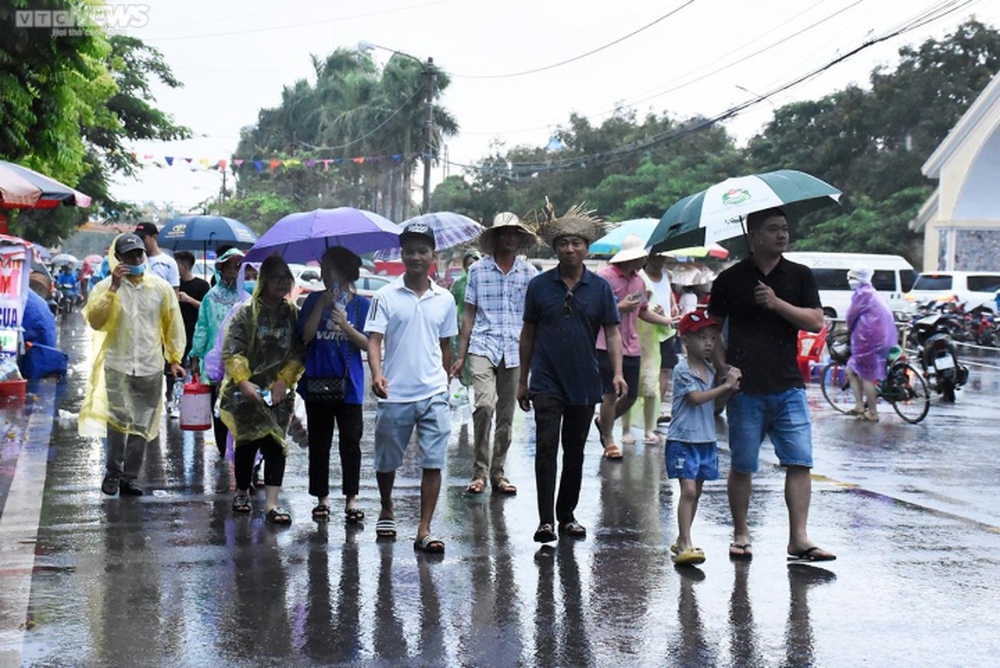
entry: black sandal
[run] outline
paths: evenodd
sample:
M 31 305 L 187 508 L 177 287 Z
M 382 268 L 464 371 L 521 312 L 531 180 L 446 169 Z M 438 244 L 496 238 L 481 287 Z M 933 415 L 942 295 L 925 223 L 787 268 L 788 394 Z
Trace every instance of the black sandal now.
M 316 520 L 324 520 L 330 518 L 330 507 L 326 504 L 318 504 L 312 511 L 312 518 Z
M 267 512 L 265 518 L 268 522 L 277 525 L 287 525 L 291 524 L 291 517 L 289 513 L 280 507 L 275 507 Z
M 349 508 L 344 510 L 346 523 L 354 524 L 362 522 L 364 519 L 365 515 L 364 511 L 358 508 Z
M 249 496 L 241 494 L 235 496 L 232 505 L 232 510 L 237 513 L 252 513 L 252 505 Z

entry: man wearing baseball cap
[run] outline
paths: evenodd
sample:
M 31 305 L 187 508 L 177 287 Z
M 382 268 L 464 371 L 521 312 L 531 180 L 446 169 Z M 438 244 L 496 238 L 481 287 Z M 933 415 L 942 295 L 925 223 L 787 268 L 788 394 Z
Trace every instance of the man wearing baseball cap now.
M 374 464 L 381 503 L 375 534 L 380 538 L 395 539 L 397 531 L 392 496 L 396 472 L 401 465 L 414 428 L 418 430 L 422 469 L 420 515 L 414 546 L 415 550 L 430 553 L 444 553 L 446 543 L 431 532 L 431 523 L 440 491 L 446 453 L 451 434 L 450 410 L 448 400 L 448 372 L 451 362 L 450 338 L 457 334 L 456 305 L 450 293 L 429 278 L 430 270 L 436 259 L 436 240 L 430 227 L 421 223 L 410 223 L 399 236 L 405 273 L 378 291 L 373 298 L 364 329 L 369 336 L 368 355 L 373 391 L 379 399 L 376 415 Z
M 106 494 L 141 495 L 145 492 L 135 481 L 141 468 L 147 444 L 158 438 L 163 405 L 163 368 L 168 363 L 174 377 L 184 377 L 181 361 L 186 342 L 183 320 L 175 293 L 164 280 L 148 272 L 143 241 L 135 234 L 121 234 L 115 241 L 110 262 L 111 275 L 96 285 L 83 312 L 84 319 L 94 331 L 94 348 L 97 352 L 84 403 L 79 416 L 79 431 L 82 436 L 107 436 L 106 472 L 100 489 Z

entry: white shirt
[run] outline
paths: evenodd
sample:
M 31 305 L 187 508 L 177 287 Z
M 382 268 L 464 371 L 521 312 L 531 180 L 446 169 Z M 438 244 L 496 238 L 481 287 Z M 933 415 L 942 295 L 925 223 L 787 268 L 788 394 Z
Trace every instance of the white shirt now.
M 173 257 L 162 252 L 154 256 L 147 255 L 149 270 L 154 274 L 165 280 L 171 287 L 178 288 L 180 284 L 180 279 L 179 270 L 176 262 Z
M 431 280 L 429 289 L 420 296 L 405 286 L 403 275 L 393 282 L 379 289 L 373 297 L 365 327 L 365 333 L 382 333 L 384 338 L 383 373 L 388 382 L 389 398 L 380 401 L 399 403 L 419 401 L 448 391 L 448 375 L 443 366 L 440 339 L 454 336 L 458 334 L 456 304 L 451 294 Z

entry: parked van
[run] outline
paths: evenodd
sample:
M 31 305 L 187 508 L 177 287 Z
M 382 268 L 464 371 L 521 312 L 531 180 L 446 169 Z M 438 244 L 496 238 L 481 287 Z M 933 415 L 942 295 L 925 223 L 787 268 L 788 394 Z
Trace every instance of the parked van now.
M 900 256 L 893 255 L 820 252 L 786 252 L 783 257 L 811 268 L 818 288 L 824 312 L 830 318 L 844 320 L 853 293 L 848 284 L 847 273 L 856 263 L 873 270 L 872 284 L 893 311 L 904 310 L 907 303 L 903 296 L 913 287 L 917 274 L 912 265 Z
M 970 271 L 941 271 L 920 273 L 911 291 L 905 295 L 910 309 L 915 309 L 918 304 L 931 300 L 948 301 L 956 301 L 965 304 L 965 310 L 971 310 L 983 305 L 993 311 L 997 308 L 996 294 L 1000 288 L 1000 272 Z

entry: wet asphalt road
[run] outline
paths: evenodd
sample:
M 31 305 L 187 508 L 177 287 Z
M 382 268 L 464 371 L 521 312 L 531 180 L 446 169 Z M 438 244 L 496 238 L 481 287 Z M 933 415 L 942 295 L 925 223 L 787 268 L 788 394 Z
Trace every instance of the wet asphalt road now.
M 993 666 L 998 660 L 1000 521 L 996 398 L 1000 384 L 997 358 L 980 359 L 956 406 L 933 405 L 924 423 L 908 426 L 886 410 L 877 426 L 836 415 L 812 387 L 816 465 L 810 526 L 813 539 L 840 557 L 824 567 L 787 565 L 783 475 L 766 447 L 751 506 L 755 557 L 751 563 L 731 563 L 725 554 L 730 537 L 724 480 L 706 484 L 693 535 L 709 558 L 702 568 L 675 569 L 668 556 L 675 529 L 675 487 L 664 477 L 661 447 L 627 446 L 623 463 L 605 462 L 592 432 L 578 518 L 590 531 L 586 540 L 541 548 L 530 539 L 537 522 L 533 484 L 533 430 L 530 415 L 518 414 L 507 473 L 522 491 L 515 498 L 472 497 L 463 492 L 473 463 L 468 429 L 456 426 L 433 530 L 448 543 L 444 558 L 420 557 L 412 549 L 419 499 L 419 467 L 410 457 L 397 477 L 398 542 L 378 543 L 373 529 L 378 507 L 369 431 L 364 442 L 361 503 L 368 516 L 363 528 L 311 521 L 304 450 L 292 448 L 283 498 L 294 516 L 291 528 L 273 528 L 259 514 L 235 518 L 230 510 L 232 477 L 205 433 L 181 433 L 175 420 L 166 426 L 162 446 L 148 450 L 142 477 L 148 496 L 122 499 L 102 496 L 103 444 L 79 439 L 73 417 L 80 405 L 90 354 L 76 313 L 62 325 L 62 347 L 71 350 L 71 378 L 59 388 L 45 384 L 25 409 L 3 411 L 4 435 L 0 455 L 0 666 L 542 665 L 735 666 Z M 722 475 L 729 464 L 722 430 Z

